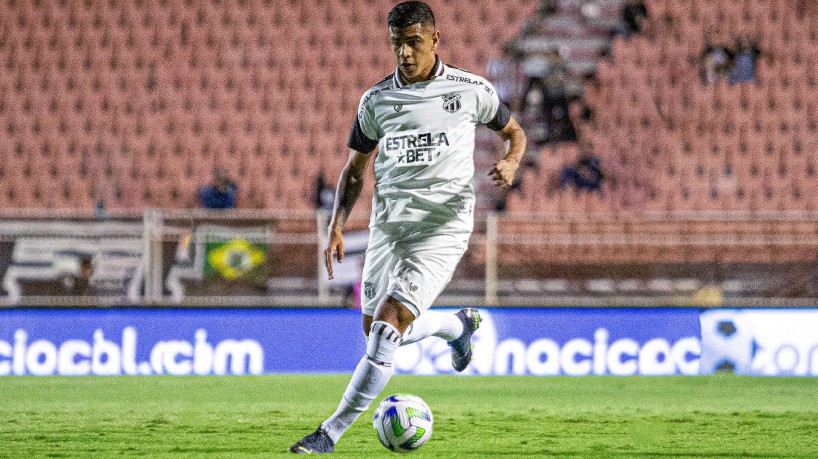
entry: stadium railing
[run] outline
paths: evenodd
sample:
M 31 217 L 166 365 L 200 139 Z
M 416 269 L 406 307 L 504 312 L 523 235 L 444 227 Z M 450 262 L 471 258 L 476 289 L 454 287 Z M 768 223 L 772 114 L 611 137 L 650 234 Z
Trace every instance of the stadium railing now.
M 221 211 L 149 209 L 141 213 L 115 212 L 100 217 L 90 212 L 32 210 L 3 212 L 0 219 L 0 305 L 32 307 L 145 305 L 162 307 L 321 306 L 354 305 L 354 284 L 359 281 L 367 235 L 367 220 L 359 213 L 348 221 L 345 262 L 335 265 L 336 280 L 329 281 L 322 263 L 327 223 L 326 212 L 237 210 Z M 645 213 L 637 215 L 593 216 L 582 214 L 547 215 L 479 213 L 470 247 L 437 305 L 660 306 L 815 306 L 818 295 L 818 212 L 743 212 Z

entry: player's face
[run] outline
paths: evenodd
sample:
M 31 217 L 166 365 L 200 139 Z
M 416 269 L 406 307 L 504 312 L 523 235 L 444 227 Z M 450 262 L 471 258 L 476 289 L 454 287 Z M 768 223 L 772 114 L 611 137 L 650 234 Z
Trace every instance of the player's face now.
M 435 53 L 437 49 L 439 40 L 439 33 L 433 27 L 414 24 L 404 28 L 389 28 L 391 48 L 396 57 L 398 67 L 404 79 L 409 83 L 414 83 L 428 79 L 432 73 L 435 63 Z

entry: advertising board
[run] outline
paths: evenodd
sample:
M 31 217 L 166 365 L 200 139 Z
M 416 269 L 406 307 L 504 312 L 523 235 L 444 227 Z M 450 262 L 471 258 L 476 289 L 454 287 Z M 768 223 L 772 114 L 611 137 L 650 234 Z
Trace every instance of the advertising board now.
M 706 374 L 721 370 L 748 375 L 783 376 L 818 376 L 818 310 L 813 309 L 765 310 L 727 310 L 719 309 L 702 312 L 701 319 L 703 350 L 701 360 L 701 373 Z
M 252 310 L 179 310 L 122 309 L 116 310 L 12 310 L 0 312 L 0 375 L 52 375 L 140 375 L 163 374 L 180 375 L 289 373 L 302 372 L 347 372 L 354 367 L 363 351 L 363 340 L 360 331 L 359 314 L 353 311 L 285 310 L 256 309 Z
M 19 309 L 0 311 L 0 375 L 180 375 L 292 373 L 351 373 L 365 349 L 358 311 L 335 309 L 132 309 L 82 309 L 48 310 Z M 465 374 L 494 375 L 633 375 L 698 374 L 699 347 L 699 311 L 690 309 L 498 309 L 482 309 L 483 320 L 475 338 L 474 361 Z M 444 341 L 434 337 L 400 348 L 395 366 L 399 374 L 452 374 L 449 349 Z
M 696 309 L 656 309 L 582 308 L 560 309 L 528 308 L 510 309 L 483 309 L 481 325 L 474 338 L 474 360 L 464 373 L 486 375 L 690 375 L 699 373 L 699 315 Z M 399 372 L 418 374 L 433 374 L 452 373 L 448 346 L 441 340 L 428 339 L 399 349 L 396 365 Z

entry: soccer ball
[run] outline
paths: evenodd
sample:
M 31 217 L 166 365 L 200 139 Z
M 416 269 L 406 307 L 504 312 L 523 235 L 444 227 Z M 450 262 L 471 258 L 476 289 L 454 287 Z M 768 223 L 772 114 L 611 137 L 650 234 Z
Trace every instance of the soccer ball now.
M 404 394 L 388 396 L 379 404 L 375 411 L 373 425 L 377 433 L 378 438 L 385 447 L 394 452 L 404 453 L 418 449 L 428 441 L 432 434 L 433 428 L 433 416 L 430 408 L 422 399 L 416 396 Z
M 728 310 L 711 310 L 700 314 L 702 340 L 702 349 L 700 361 L 700 374 L 711 374 L 717 372 L 724 372 L 740 374 L 750 374 L 757 347 L 751 327 L 744 318 L 740 311 Z

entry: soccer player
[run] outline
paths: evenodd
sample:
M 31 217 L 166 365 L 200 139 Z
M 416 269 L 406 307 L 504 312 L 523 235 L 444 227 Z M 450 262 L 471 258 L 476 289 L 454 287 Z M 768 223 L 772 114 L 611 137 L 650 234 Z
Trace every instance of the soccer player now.
M 337 410 L 314 431 L 289 449 L 294 453 L 331 453 L 340 437 L 381 392 L 393 372 L 393 360 L 398 347 L 433 335 L 446 339 L 452 348 L 452 363 L 457 372 L 465 369 L 471 359 L 471 337 L 479 325 L 479 312 L 470 308 L 451 314 L 427 310 L 451 277 L 467 246 L 473 226 L 474 190 L 474 134 L 478 122 L 496 131 L 506 146 L 506 155 L 488 172 L 498 186 L 510 187 L 525 150 L 526 135 L 500 100 L 492 85 L 481 77 L 444 64 L 436 54 L 440 37 L 431 8 L 422 1 L 406 1 L 395 6 L 388 15 L 389 42 L 397 61 L 396 71 L 364 93 L 349 138 L 350 156 L 340 175 L 324 259 L 331 279 L 333 275 L 333 256 L 341 263 L 344 253 L 343 226 L 362 189 L 365 169 L 371 156 L 375 156 L 375 187 L 370 222 L 370 235 L 363 272 L 363 325 L 367 340 L 366 352 L 355 369 Z

